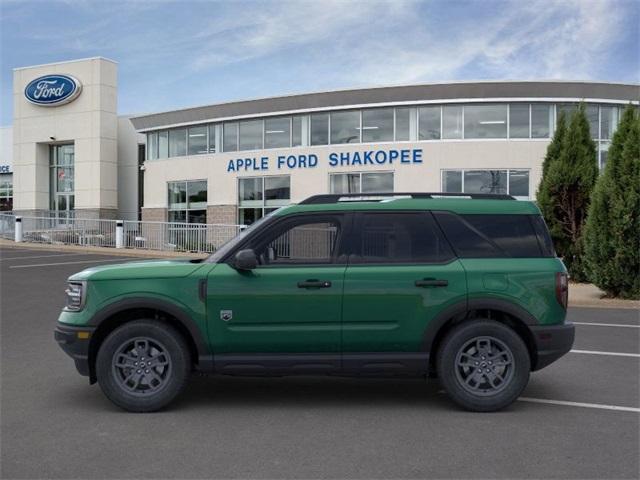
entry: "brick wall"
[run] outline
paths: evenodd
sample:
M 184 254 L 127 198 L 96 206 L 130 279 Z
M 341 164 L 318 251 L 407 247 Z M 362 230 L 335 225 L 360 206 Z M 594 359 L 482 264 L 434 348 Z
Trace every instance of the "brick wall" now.
M 167 209 L 163 208 L 143 208 L 141 217 L 142 221 L 152 221 L 167 222 Z

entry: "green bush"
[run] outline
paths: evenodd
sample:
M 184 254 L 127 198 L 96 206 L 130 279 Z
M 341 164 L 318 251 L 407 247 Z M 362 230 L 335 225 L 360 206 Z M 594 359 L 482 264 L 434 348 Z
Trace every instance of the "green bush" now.
M 593 194 L 585 231 L 585 260 L 587 274 L 590 280 L 609 295 L 624 298 L 640 298 L 640 119 L 635 108 L 629 106 L 624 112 L 609 149 L 608 159 L 604 172 L 597 181 Z
M 539 205 L 549 229 L 558 253 L 562 258 L 573 280 L 578 282 L 587 280 L 583 263 L 583 242 L 582 235 L 592 191 L 598 175 L 596 155 L 596 146 L 591 137 L 584 106 L 582 103 L 571 117 L 568 127 L 563 131 L 561 122 L 548 149 L 543 168 L 544 172 L 537 198 Z

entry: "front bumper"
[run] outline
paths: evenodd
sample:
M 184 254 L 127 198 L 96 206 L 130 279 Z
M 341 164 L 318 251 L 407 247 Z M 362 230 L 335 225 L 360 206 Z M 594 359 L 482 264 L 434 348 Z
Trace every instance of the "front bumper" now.
M 573 346 L 575 334 L 575 326 L 571 323 L 566 323 L 561 325 L 545 326 L 532 326 L 530 327 L 533 334 L 537 352 L 537 360 L 532 370 L 539 370 L 547 366 L 569 352 Z
M 54 331 L 54 338 L 61 348 L 66 353 L 74 360 L 76 368 L 81 375 L 86 376 L 90 376 L 89 359 L 89 346 L 91 337 L 95 329 L 91 327 L 81 326 L 83 327 L 72 326 L 58 323 Z

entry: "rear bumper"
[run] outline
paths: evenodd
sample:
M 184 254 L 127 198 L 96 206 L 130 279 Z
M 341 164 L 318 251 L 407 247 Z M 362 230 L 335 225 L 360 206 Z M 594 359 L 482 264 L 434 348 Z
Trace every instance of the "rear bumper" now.
M 533 371 L 541 369 L 552 363 L 570 351 L 574 343 L 575 331 L 575 326 L 571 323 L 566 323 L 561 325 L 547 326 L 532 326 L 530 327 L 533 334 L 537 352 L 537 360 L 532 369 Z
M 61 348 L 66 353 L 74 360 L 76 368 L 81 375 L 86 376 L 90 376 L 89 360 L 88 356 L 89 352 L 89 345 L 92 334 L 95 329 L 90 327 L 76 327 L 58 323 L 54 331 L 54 338 Z

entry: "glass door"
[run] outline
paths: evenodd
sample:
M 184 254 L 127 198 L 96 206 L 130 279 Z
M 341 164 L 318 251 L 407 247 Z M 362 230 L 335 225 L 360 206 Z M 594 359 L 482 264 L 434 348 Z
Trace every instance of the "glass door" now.
M 74 183 L 74 144 L 68 144 L 66 145 L 52 145 L 50 148 L 50 208 L 54 216 L 62 223 L 66 223 L 68 219 L 73 218 L 73 214 L 75 206 Z

